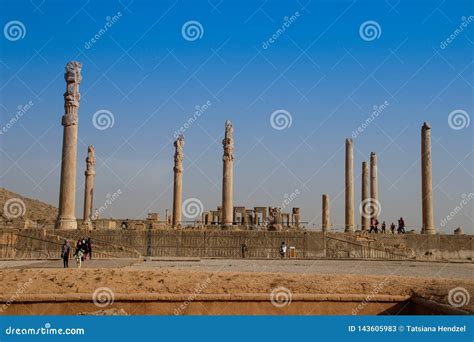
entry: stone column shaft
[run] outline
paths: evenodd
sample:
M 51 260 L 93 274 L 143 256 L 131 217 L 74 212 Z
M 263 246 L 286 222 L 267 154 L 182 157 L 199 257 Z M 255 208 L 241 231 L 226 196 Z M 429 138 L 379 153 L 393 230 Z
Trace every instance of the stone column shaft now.
M 362 208 L 368 204 L 369 203 L 366 202 L 370 200 L 369 193 L 369 170 L 367 162 L 362 162 L 362 185 L 361 194 Z M 370 220 L 369 216 L 364 213 L 364 209 L 361 212 L 361 229 L 362 231 L 366 231 L 369 229 L 370 225 Z
M 184 138 L 181 134 L 174 143 L 175 148 L 174 163 L 174 178 L 173 201 L 172 224 L 174 228 L 180 227 L 182 224 L 182 184 L 183 162 L 183 156 Z
M 345 162 L 345 232 L 352 232 L 355 230 L 354 223 L 354 189 L 353 185 L 354 181 L 353 158 L 353 143 L 351 138 L 346 139 Z
M 330 204 L 329 197 L 327 194 L 323 194 L 322 197 L 322 231 L 326 231 L 330 230 L 331 225 L 330 212 Z
M 61 166 L 61 173 L 59 203 L 58 216 L 55 227 L 58 229 L 77 229 L 77 223 L 75 213 L 76 170 L 77 157 L 78 111 L 80 98 L 79 85 L 82 79 L 81 74 L 82 63 L 77 62 L 69 62 L 66 67 L 65 79 L 67 86 L 64 94 L 65 104 L 64 102 L 65 113 L 62 118 L 63 132 L 63 140 Z
M 428 123 L 426 121 L 421 128 L 421 156 L 422 200 L 422 233 L 427 234 L 436 234 L 436 230 L 434 224 L 432 189 L 432 169 L 431 146 L 431 129 Z
M 95 165 L 95 157 L 94 148 L 91 144 L 88 148 L 88 155 L 86 159 L 85 184 L 84 194 L 83 221 L 83 225 L 90 226 L 87 228 L 92 228 L 91 226 L 92 222 L 91 221 L 93 206 L 93 192 L 95 173 L 94 167 Z
M 234 148 L 233 137 L 233 130 L 232 125 L 230 121 L 226 121 L 225 128 L 225 136 L 223 140 L 223 146 L 224 150 L 223 159 L 223 175 L 222 198 L 222 226 L 231 226 L 233 223 L 233 163 L 234 157 L 233 152 Z
M 373 215 L 370 217 L 377 219 L 380 210 L 379 206 L 378 195 L 378 175 L 377 157 L 375 152 L 371 152 L 370 159 L 370 198 L 371 204 L 370 202 L 369 208 L 373 211 Z

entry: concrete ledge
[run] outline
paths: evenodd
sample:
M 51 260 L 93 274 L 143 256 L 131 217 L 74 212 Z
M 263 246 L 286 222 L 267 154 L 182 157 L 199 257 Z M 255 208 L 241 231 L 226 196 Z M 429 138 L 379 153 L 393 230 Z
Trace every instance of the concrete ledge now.
M 270 301 L 270 293 L 265 293 L 249 294 L 247 293 L 233 294 L 158 294 L 138 293 L 140 294 L 114 294 L 114 302 L 129 301 L 151 302 L 156 301 L 171 302 L 196 301 L 262 301 L 266 302 Z M 294 293 L 291 298 L 292 301 L 313 302 L 324 302 L 328 301 L 337 302 L 357 302 L 361 301 L 374 302 L 402 302 L 410 300 L 411 296 L 391 295 L 349 294 L 298 294 Z M 27 303 L 56 302 L 91 302 L 93 299 L 92 294 L 24 294 L 19 296 L 12 301 L 15 304 Z M 12 299 L 13 294 L 10 296 L 4 294 L 0 296 L 0 303 L 6 303 Z M 367 299 L 370 295 L 370 301 Z

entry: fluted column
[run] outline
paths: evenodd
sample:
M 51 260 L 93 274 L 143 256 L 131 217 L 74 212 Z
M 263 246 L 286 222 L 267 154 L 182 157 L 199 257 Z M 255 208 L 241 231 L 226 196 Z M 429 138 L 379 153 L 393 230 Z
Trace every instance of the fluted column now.
M 222 198 L 222 226 L 229 226 L 233 224 L 233 163 L 234 157 L 233 152 L 234 148 L 233 135 L 233 128 L 231 122 L 227 120 L 225 124 L 225 136 L 223 140 L 223 146 L 224 150 L 223 159 L 223 175 Z
M 431 127 L 426 121 L 421 128 L 421 166 L 422 188 L 422 233 L 427 234 L 436 234 L 436 230 L 434 224 L 432 189 L 432 170 L 431 147 Z
M 353 185 L 354 181 L 353 158 L 353 143 L 351 138 L 346 139 L 345 162 L 345 232 L 354 232 L 355 229 L 354 224 L 354 190 Z
M 80 98 L 79 85 L 82 79 L 81 72 L 82 64 L 78 62 L 69 62 L 66 67 L 65 78 L 67 86 L 64 95 L 65 104 L 64 102 L 65 113 L 62 117 L 63 133 L 63 142 L 62 151 L 59 207 L 57 220 L 55 226 L 58 229 L 77 229 L 77 223 L 75 213 L 76 170 L 77 156 L 77 137 L 78 111 Z
M 174 228 L 180 227 L 182 223 L 182 184 L 183 162 L 183 158 L 184 136 L 180 135 L 174 143 L 175 148 L 174 163 L 174 182 L 173 201 L 172 224 Z
M 330 210 L 330 206 L 329 195 L 323 193 L 322 198 L 322 231 L 329 231 L 331 226 Z
M 95 173 L 95 153 L 93 145 L 88 146 L 88 155 L 86 159 L 85 183 L 84 196 L 83 219 L 83 225 L 87 228 L 92 228 L 92 223 L 91 219 L 93 206 L 93 193 Z
M 380 209 L 378 198 L 378 174 L 377 157 L 375 152 L 371 152 L 370 159 L 370 202 L 371 202 L 369 207 L 372 212 L 371 218 L 377 219 Z
M 370 200 L 369 195 L 369 170 L 367 162 L 362 162 L 362 180 L 361 199 L 362 203 L 361 208 L 362 208 L 361 213 L 361 230 L 366 232 L 369 228 L 370 224 L 370 218 L 365 212 L 364 207 L 368 205 L 368 201 Z

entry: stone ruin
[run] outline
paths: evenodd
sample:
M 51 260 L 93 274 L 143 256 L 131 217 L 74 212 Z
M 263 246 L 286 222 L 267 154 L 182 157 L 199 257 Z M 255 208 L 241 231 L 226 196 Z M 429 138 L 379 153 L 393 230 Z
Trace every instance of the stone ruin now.
M 173 201 L 171 214 L 166 210 L 165 219 L 161 222 L 158 214 L 152 214 L 145 220 L 134 220 L 137 229 L 144 229 L 148 227 L 183 228 L 187 226 L 204 228 L 217 227 L 227 228 L 238 227 L 246 229 L 263 229 L 279 231 L 291 228 L 302 229 L 300 208 L 293 208 L 291 213 L 282 212 L 282 209 L 268 206 L 249 208 L 233 205 L 234 128 L 228 119 L 225 123 L 225 135 L 222 142 L 223 153 L 222 204 L 215 210 L 203 212 L 199 220 L 192 222 L 182 221 L 182 189 L 184 136 L 179 136 L 174 143 L 175 150 L 173 171 L 174 175 Z M 92 216 L 95 166 L 94 146 L 89 146 L 86 161 L 84 205 L 84 212 L 82 220 L 77 220 L 75 213 L 77 149 L 78 131 L 78 116 L 80 97 L 79 88 L 81 77 L 82 63 L 73 61 L 67 63 L 65 75 L 66 89 L 64 96 L 64 114 L 60 123 L 64 126 L 61 167 L 59 210 L 55 228 L 62 229 L 74 229 L 113 228 L 115 220 L 104 220 Z M 431 126 L 425 122 L 421 130 L 421 177 L 422 224 L 421 234 L 436 234 L 433 215 L 433 202 L 431 144 Z M 364 161 L 362 165 L 362 204 L 369 203 L 370 214 L 361 213 L 361 232 L 367 231 L 371 219 L 376 218 L 379 212 L 377 170 L 377 156 L 373 151 L 370 156 L 370 176 L 368 163 Z M 345 166 L 345 233 L 355 233 L 354 167 L 353 144 L 352 139 L 346 139 Z M 330 231 L 332 227 L 331 223 L 329 194 L 324 194 L 322 200 L 322 231 Z M 454 233 L 463 235 L 462 228 Z

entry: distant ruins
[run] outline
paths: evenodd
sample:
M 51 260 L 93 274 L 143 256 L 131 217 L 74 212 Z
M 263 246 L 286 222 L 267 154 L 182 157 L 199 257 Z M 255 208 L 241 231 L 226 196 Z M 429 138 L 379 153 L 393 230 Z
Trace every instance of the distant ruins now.
M 161 222 L 159 213 L 149 213 L 147 220 L 130 220 L 131 224 L 122 222 L 117 224 L 118 219 L 104 220 L 93 213 L 93 195 L 95 172 L 95 149 L 91 144 L 88 148 L 86 163 L 83 215 L 82 220 L 77 220 L 75 213 L 77 149 L 78 131 L 78 114 L 80 97 L 79 88 L 82 78 L 81 73 L 82 63 L 74 61 L 67 63 L 65 72 L 66 90 L 64 94 L 64 104 L 65 112 L 61 122 L 64 127 L 61 166 L 59 208 L 55 228 L 68 230 L 81 229 L 89 230 L 119 228 L 139 229 L 156 228 L 165 229 L 176 228 L 209 228 L 282 231 L 305 228 L 301 218 L 300 208 L 291 208 L 291 212 L 283 212 L 282 208 L 263 206 L 248 208 L 244 206 L 234 206 L 233 195 L 234 131 L 231 121 L 226 120 L 223 143 L 222 205 L 213 210 L 209 210 L 198 213 L 199 218 L 194 221 L 182 221 L 183 203 L 182 199 L 183 183 L 184 135 L 180 135 L 174 142 L 175 153 L 173 171 L 174 175 L 173 198 L 171 215 L 166 208 L 165 218 Z M 432 235 L 436 233 L 433 216 L 431 142 L 431 128 L 425 121 L 421 130 L 422 229 L 420 233 Z M 372 219 L 377 219 L 381 208 L 378 199 L 377 159 L 376 152 L 371 152 L 369 161 L 362 161 L 360 231 L 367 232 Z M 345 139 L 345 219 L 344 232 L 353 234 L 358 226 L 355 222 L 354 173 L 353 139 Z M 321 226 L 323 233 L 333 230 L 330 210 L 330 194 L 322 194 L 322 219 Z

